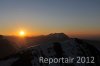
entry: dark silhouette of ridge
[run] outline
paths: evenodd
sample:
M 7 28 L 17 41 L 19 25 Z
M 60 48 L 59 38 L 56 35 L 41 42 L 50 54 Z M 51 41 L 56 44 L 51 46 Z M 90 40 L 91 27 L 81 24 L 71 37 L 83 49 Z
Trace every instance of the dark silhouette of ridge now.
M 80 39 L 76 38 L 71 38 L 66 35 L 63 33 L 52 33 L 54 34 L 49 34 L 49 35 L 32 38 L 26 38 L 27 43 L 28 42 L 27 44 L 30 44 L 31 42 L 31 45 L 22 50 L 15 54 L 11 56 L 6 59 L 2 59 L 0 62 L 0 66 L 4 66 L 5 65 L 7 66 L 7 64 L 10 66 L 96 66 L 100 65 L 100 51 L 95 47 L 85 40 Z M 74 59 L 76 60 L 72 63 L 58 63 L 54 64 L 53 62 L 53 64 L 43 63 L 39 63 L 39 57 L 41 57 L 41 56 L 45 58 L 58 58 L 65 57 L 63 58 L 70 57 L 74 57 L 74 58 L 78 56 L 81 57 L 93 57 L 95 58 L 94 62 L 96 63 L 83 63 L 77 64 L 76 61 L 78 59 Z M 2 41 L 7 43 L 4 44 L 6 44 L 10 43 L 6 41 L 2 35 L 0 38 L 0 40 L 4 40 Z M 33 45 L 38 45 L 36 46 Z
M 9 41 L 2 35 L 0 35 L 0 59 L 1 59 L 14 53 L 15 52 L 15 48 L 14 47 L 10 42 L 11 41 Z

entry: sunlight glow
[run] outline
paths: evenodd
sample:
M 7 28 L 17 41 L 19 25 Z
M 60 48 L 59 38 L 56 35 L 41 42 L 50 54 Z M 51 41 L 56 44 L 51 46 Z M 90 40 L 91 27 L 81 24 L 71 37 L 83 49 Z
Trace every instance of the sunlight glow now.
M 25 36 L 25 33 L 22 29 L 19 33 L 20 36 L 23 37 Z

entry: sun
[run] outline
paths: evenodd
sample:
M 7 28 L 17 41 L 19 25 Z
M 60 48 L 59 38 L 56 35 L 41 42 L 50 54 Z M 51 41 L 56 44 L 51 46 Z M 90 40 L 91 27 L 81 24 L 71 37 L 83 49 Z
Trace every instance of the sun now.
M 19 33 L 20 36 L 23 37 L 25 36 L 25 33 L 22 29 Z

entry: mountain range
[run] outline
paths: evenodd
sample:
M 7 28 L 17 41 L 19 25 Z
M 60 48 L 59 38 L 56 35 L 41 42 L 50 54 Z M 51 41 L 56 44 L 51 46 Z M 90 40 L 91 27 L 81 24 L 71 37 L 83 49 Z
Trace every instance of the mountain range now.
M 18 37 L 11 37 L 7 38 L 9 37 L 0 36 L 0 52 L 1 56 L 0 54 L 1 59 L 0 60 L 0 66 L 96 66 L 100 65 L 100 50 L 95 46 L 90 42 L 86 40 L 75 38 L 71 38 L 63 33 L 52 33 L 48 35 L 44 35 L 36 37 L 28 37 L 24 39 L 19 39 Z M 61 63 L 63 62 L 58 63 L 54 63 L 48 64 L 50 63 L 40 63 L 39 60 L 40 57 L 47 58 L 63 58 L 61 57 L 66 58 L 70 58 L 68 57 L 74 58 L 73 62 L 71 63 Z M 11 43 L 15 43 L 17 45 L 12 45 Z M 80 63 L 77 63 L 79 59 Z M 21 42 L 19 40 L 23 41 Z M 16 42 L 18 41 L 19 41 L 20 42 Z M 22 43 L 21 45 L 19 44 Z M 4 57 L 2 56 L 5 55 Z M 25 39 L 25 43 L 24 41 Z

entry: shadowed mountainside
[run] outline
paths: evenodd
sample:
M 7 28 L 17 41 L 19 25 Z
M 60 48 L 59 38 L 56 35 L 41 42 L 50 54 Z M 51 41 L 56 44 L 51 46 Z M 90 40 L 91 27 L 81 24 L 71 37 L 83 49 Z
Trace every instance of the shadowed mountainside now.
M 43 36 L 39 38 L 36 38 L 39 40 L 33 39 L 34 40 L 36 41 L 33 41 L 34 42 L 40 43 L 37 46 L 33 46 L 31 45 L 35 43 L 33 43 L 29 46 L 32 46 L 25 49 L 22 50 L 14 55 L 11 56 L 11 57 L 4 59 L 3 58 L 0 62 L 0 66 L 98 66 L 100 63 L 100 51 L 97 49 L 95 47 L 84 40 L 83 40 L 76 38 L 71 38 L 62 33 L 57 33 L 53 34 L 50 34 L 46 36 Z M 39 57 L 50 58 L 58 58 L 65 57 L 63 58 L 70 57 L 74 57 L 75 59 L 76 60 L 72 63 L 57 63 L 53 64 L 55 63 L 50 64 L 46 63 L 39 63 Z M 92 57 L 96 58 L 94 60 L 95 63 L 81 63 L 77 64 L 76 61 L 77 59 L 76 58 L 77 56 L 84 57 Z M 27 38 L 28 40 L 27 41 L 31 39 L 31 42 L 32 42 L 32 39 L 31 37 L 30 39 L 28 38 Z M 40 39 L 40 42 L 39 41 Z

